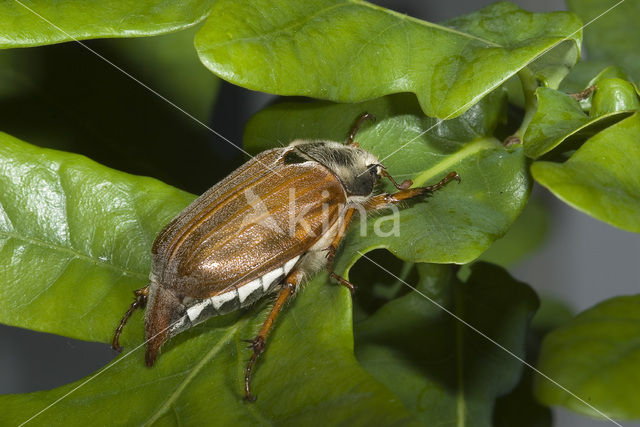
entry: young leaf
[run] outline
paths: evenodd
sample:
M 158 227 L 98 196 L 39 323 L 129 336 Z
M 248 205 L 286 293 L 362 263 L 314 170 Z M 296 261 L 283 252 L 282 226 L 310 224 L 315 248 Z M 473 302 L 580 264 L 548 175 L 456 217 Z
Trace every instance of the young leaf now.
M 580 53 L 570 41 L 565 41 L 556 46 L 532 62 L 527 67 L 531 71 L 537 80 L 545 87 L 556 89 L 559 87 L 561 81 L 565 78 L 577 61 Z
M 629 111 L 637 110 L 640 106 L 636 92 L 630 83 L 617 79 L 605 79 L 599 82 L 593 98 L 591 109 L 589 114 L 584 113 L 579 103 L 570 96 L 557 90 L 542 87 L 535 90 L 538 103 L 536 112 L 527 128 L 523 141 L 525 153 L 530 158 L 538 158 L 551 151 L 570 138 L 587 138 L 602 129 L 629 115 Z
M 495 399 L 513 388 L 518 383 L 523 368 L 522 363 L 417 293 L 413 292 L 386 304 L 370 317 L 356 324 L 356 357 L 368 371 L 393 391 L 424 425 L 436 425 L 446 420 L 449 424 L 476 426 L 490 425 Z M 513 279 L 501 268 L 483 263 L 474 264 L 469 280 L 464 283 L 457 281 L 450 265 L 418 265 L 422 279 L 417 285 L 418 290 L 446 307 L 458 316 L 520 357 L 524 357 L 525 339 L 528 324 L 537 306 L 537 297 L 531 288 Z
M 376 115 L 377 122 L 364 124 L 356 139 L 360 146 L 375 154 L 398 181 L 411 177 L 416 186 L 434 184 L 453 169 L 461 175 L 462 183 L 450 183 L 427 200 L 403 206 L 397 215 L 388 210 L 364 222 L 354 223 L 350 229 L 336 266 L 336 271 L 346 271 L 360 256 L 358 252 L 366 252 L 376 248 L 386 248 L 403 260 L 418 262 L 465 263 L 475 259 L 495 240 L 505 234 L 526 203 L 530 188 L 526 161 L 521 148 L 509 149 L 490 136 L 503 109 L 503 93 L 498 90 L 459 118 L 440 123 L 423 115 L 413 97 L 407 94 L 399 94 L 357 104 L 334 104 L 323 102 L 277 104 L 260 112 L 248 123 L 245 134 L 245 146 L 251 150 L 258 151 L 299 138 L 344 141 L 354 120 L 365 111 Z M 384 190 L 391 192 L 396 190 L 384 179 Z M 364 236 L 360 226 L 366 226 Z
M 0 3 L 0 48 L 28 47 L 69 41 L 75 39 L 84 39 L 104 37 L 128 37 L 145 36 L 166 33 L 182 29 L 193 25 L 206 17 L 214 0 L 188 0 L 180 2 L 169 2 L 154 0 L 129 0 L 110 2 L 101 1 L 69 0 L 60 3 L 40 0 L 26 2 L 20 1 L 4 1 Z
M 538 365 L 541 370 L 579 396 L 586 399 L 595 407 L 616 419 L 640 419 L 640 400 L 637 389 L 640 378 L 638 367 L 640 360 L 640 295 L 618 297 L 607 300 L 583 312 L 566 324 L 548 334 L 544 339 Z M 561 405 L 575 411 L 596 417 L 601 416 L 580 402 L 542 378 L 536 378 L 536 395 L 546 405 Z
M 143 340 L 142 312 L 135 312 L 122 337 L 126 352 L 98 375 L 56 389 L 22 395 L 0 396 L 0 425 L 13 425 L 23 422 L 78 386 L 84 384 L 31 422 L 38 424 L 140 424 L 158 422 L 175 425 L 206 424 L 215 416 L 219 423 L 247 425 L 257 422 L 308 424 L 330 411 L 335 421 L 390 424 L 407 422 L 410 417 L 397 398 L 359 367 L 353 355 L 350 300 L 346 291 L 319 275 L 281 315 L 254 377 L 254 390 L 261 398 L 254 406 L 242 402 L 244 371 L 249 353 L 243 340 L 253 337 L 267 312 L 266 301 L 250 310 L 215 318 L 176 337 L 165 345 L 161 357 L 153 368 L 145 368 L 141 347 Z M 158 230 L 194 197 L 149 178 L 133 176 L 108 169 L 81 156 L 31 146 L 0 133 L 0 258 L 3 270 L 0 292 L 0 321 L 7 324 L 94 341 L 109 342 L 124 311 L 133 299 L 130 290 L 145 285 L 150 266 L 150 246 Z
M 601 78 L 610 78 L 615 77 L 630 80 L 629 76 L 622 70 L 619 67 L 603 65 L 602 62 L 585 60 L 577 63 L 561 83 L 559 89 L 566 93 L 577 93 L 592 85 Z
M 531 171 L 534 178 L 558 197 L 570 205 L 596 218 L 615 226 L 629 231 L 640 232 L 640 146 L 637 142 L 640 138 L 640 113 L 636 113 L 628 118 L 606 129 L 590 139 L 563 164 L 539 161 L 532 164 Z
M 590 112 L 590 117 L 598 117 L 604 115 L 621 111 L 640 110 L 640 101 L 638 98 L 637 88 L 631 83 L 620 78 L 602 78 L 597 81 L 597 88 L 593 95 Z
M 204 64 L 220 77 L 240 86 L 282 95 L 300 95 L 342 102 L 355 102 L 400 92 L 416 93 L 423 111 L 430 116 L 448 118 L 457 116 L 529 63 L 564 40 L 568 40 L 576 52 L 581 39 L 580 22 L 574 15 L 564 12 L 537 14 L 526 12 L 509 3 L 498 3 L 440 25 L 418 20 L 362 1 L 346 0 L 318 0 L 301 2 L 296 0 L 223 0 L 215 3 L 207 22 L 196 37 L 196 47 Z

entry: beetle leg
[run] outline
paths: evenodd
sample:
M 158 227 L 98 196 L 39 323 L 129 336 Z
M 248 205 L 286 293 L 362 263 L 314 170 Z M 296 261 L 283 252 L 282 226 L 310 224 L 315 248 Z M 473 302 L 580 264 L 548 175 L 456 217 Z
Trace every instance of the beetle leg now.
M 357 143 L 354 143 L 354 139 L 360 127 L 364 121 L 368 119 L 375 121 L 376 117 L 372 114 L 365 112 L 358 118 L 354 125 L 351 129 L 347 140 L 346 145 L 357 145 Z
M 149 290 L 149 284 L 145 287 L 134 291 L 135 299 L 125 314 L 115 332 L 112 342 L 112 348 L 118 352 L 122 351 L 122 347 L 120 346 L 118 341 L 124 327 L 128 320 L 135 310 L 139 308 L 143 308 L 146 304 L 147 299 Z
M 420 197 L 428 196 L 439 189 L 443 187 L 453 180 L 460 182 L 460 176 L 455 172 L 450 172 L 447 176 L 437 183 L 433 185 L 424 187 L 419 187 L 403 189 L 392 194 L 385 193 L 373 197 L 365 203 L 365 210 L 371 210 L 382 209 L 401 202 Z
M 253 353 L 247 365 L 245 376 L 245 400 L 254 402 L 256 398 L 250 393 L 250 383 L 252 370 L 258 356 L 264 351 L 267 337 L 273 325 L 275 319 L 283 307 L 286 301 L 291 297 L 302 280 L 304 274 L 301 270 L 295 269 L 285 278 L 282 289 L 279 292 L 274 304 L 269 315 L 263 324 L 258 334 L 254 339 L 249 341 L 250 343 L 249 348 L 253 348 Z
M 345 234 L 349 224 L 355 211 L 355 207 L 350 207 L 346 212 L 337 233 L 329 247 L 327 249 L 327 256 L 326 269 L 331 277 L 350 290 L 352 296 L 355 292 L 355 286 L 350 282 L 337 274 L 333 271 L 332 264 L 333 258 L 334 258 L 338 247 Z

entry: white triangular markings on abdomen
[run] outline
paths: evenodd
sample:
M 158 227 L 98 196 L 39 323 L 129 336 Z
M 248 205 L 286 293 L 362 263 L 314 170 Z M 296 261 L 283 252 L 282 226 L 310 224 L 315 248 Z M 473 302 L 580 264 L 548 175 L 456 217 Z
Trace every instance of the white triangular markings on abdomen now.
M 198 300 L 192 305 L 187 308 L 186 314 L 192 325 L 199 323 L 216 314 L 224 314 L 230 310 L 233 310 L 233 304 L 221 312 L 221 308 L 227 303 L 237 298 L 241 307 L 248 298 L 247 306 L 254 302 L 269 291 L 271 287 L 291 271 L 301 256 L 296 256 L 285 263 L 283 266 L 273 270 L 258 278 L 239 287 L 234 286 L 232 290 L 223 293 L 203 300 Z M 252 298 L 248 297 L 257 292 L 260 294 Z M 211 306 L 216 311 L 210 310 L 204 310 Z
M 293 267 L 300 257 L 301 256 L 297 256 L 292 259 L 286 262 L 284 266 L 283 265 L 284 273 L 285 275 L 289 273 L 292 269 Z
M 284 275 L 284 271 L 281 267 L 277 269 L 272 271 L 266 274 L 261 278 L 263 290 L 266 293 L 275 280 L 283 276 Z
M 237 291 L 235 288 L 234 290 L 226 292 L 227 293 L 220 294 L 210 298 L 208 301 L 212 301 L 211 302 L 216 310 L 219 310 L 224 303 L 234 299 L 236 296 Z
M 245 301 L 247 297 L 255 291 L 261 288 L 262 286 L 261 278 L 259 278 L 254 280 L 239 287 L 238 290 L 239 300 L 241 304 Z
M 206 299 L 197 303 L 193 305 L 187 309 L 186 313 L 192 324 L 200 317 L 201 312 L 212 303 L 210 299 Z

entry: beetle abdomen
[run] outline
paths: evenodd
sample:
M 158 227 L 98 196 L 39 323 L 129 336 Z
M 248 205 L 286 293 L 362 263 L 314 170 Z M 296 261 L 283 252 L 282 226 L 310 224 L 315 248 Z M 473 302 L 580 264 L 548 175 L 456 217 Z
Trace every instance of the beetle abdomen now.
M 227 291 L 206 299 L 191 299 L 188 303 L 184 303 L 187 307 L 185 313 L 175 325 L 170 329 L 170 335 L 174 335 L 192 326 L 200 323 L 211 317 L 232 312 L 240 308 L 249 306 L 265 295 L 272 291 L 292 269 L 301 256 L 296 256 L 288 261 L 282 266 L 273 270 L 254 280 L 241 286 L 233 287 Z

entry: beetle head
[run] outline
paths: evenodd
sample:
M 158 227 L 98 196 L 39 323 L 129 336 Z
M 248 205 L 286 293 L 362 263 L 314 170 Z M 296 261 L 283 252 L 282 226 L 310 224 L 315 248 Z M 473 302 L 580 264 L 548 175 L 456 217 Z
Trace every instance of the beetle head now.
M 290 143 L 300 155 L 300 159 L 316 161 L 331 170 L 341 181 L 347 192 L 348 196 L 368 196 L 372 194 L 375 185 L 382 175 L 383 167 L 379 163 L 377 157 L 365 150 L 353 145 L 345 145 L 341 143 L 332 141 L 311 141 L 297 140 Z

